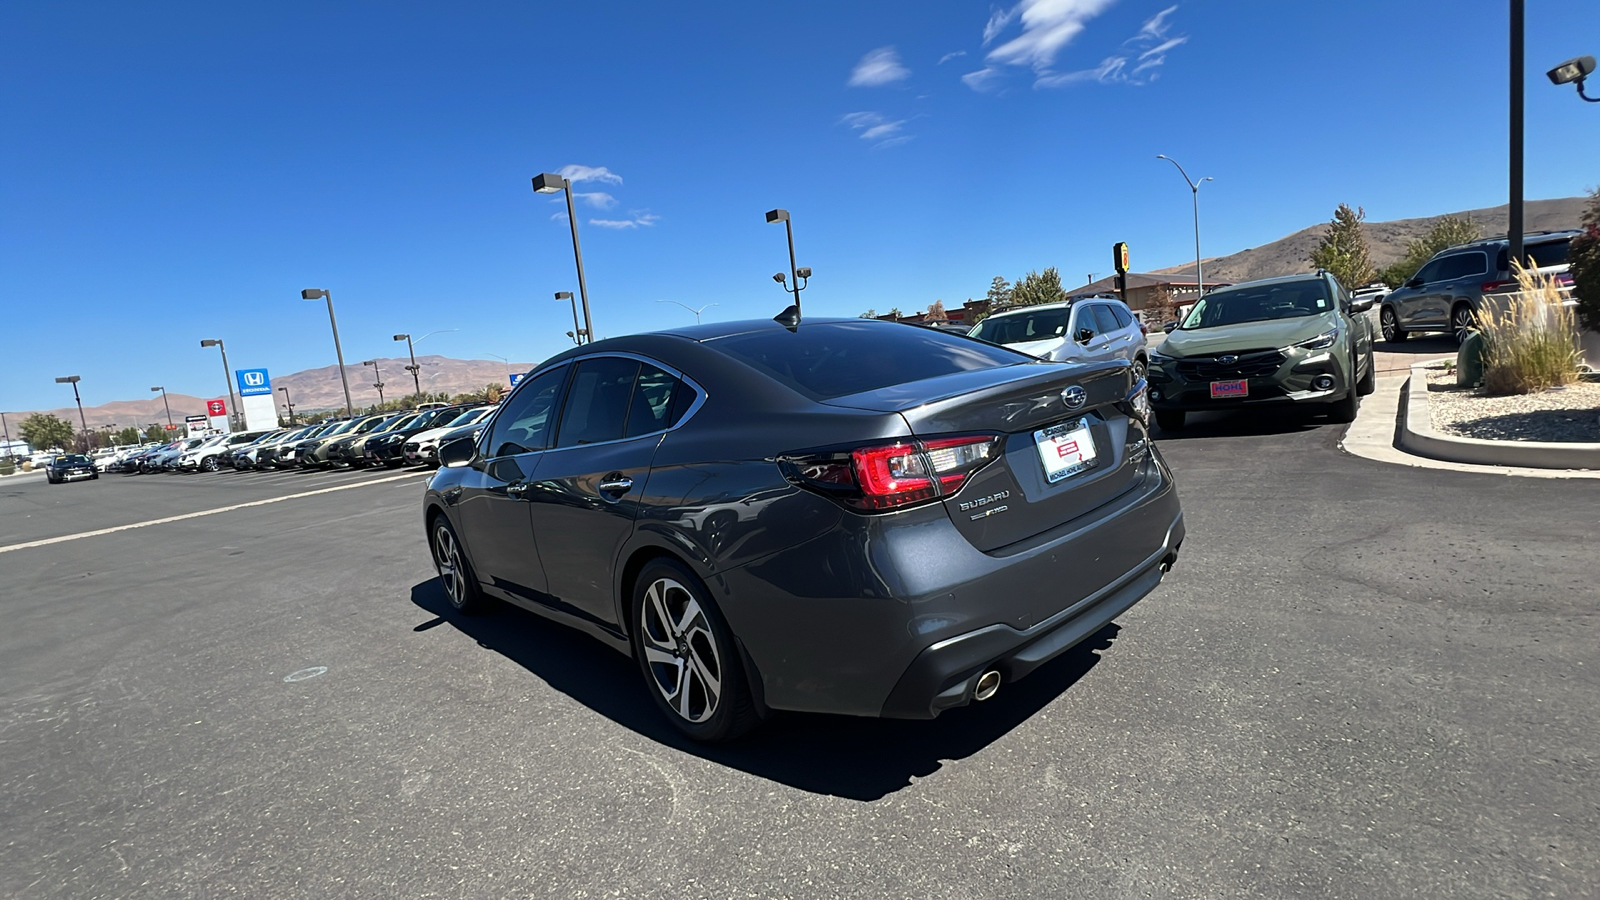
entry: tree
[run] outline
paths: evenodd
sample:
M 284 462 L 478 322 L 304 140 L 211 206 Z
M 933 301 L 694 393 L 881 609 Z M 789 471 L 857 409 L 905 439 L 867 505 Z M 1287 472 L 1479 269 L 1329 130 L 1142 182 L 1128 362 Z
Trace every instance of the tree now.
M 1054 267 L 1049 267 L 1041 273 L 1030 270 L 1027 274 L 1018 280 L 1010 293 L 1011 303 L 1018 305 L 1033 305 L 1064 301 L 1068 298 L 1061 283 L 1058 270 Z
M 937 299 L 928 308 L 923 320 L 927 322 L 945 323 L 949 321 L 949 317 L 942 299 Z
M 986 298 L 989 304 L 989 309 L 992 310 L 1012 302 L 1013 291 L 1009 282 L 998 274 L 993 279 Z
M 1312 264 L 1333 274 L 1347 289 L 1352 290 L 1370 282 L 1374 275 L 1369 249 L 1361 229 L 1361 224 L 1365 217 L 1363 207 L 1354 209 L 1341 202 L 1321 241 L 1310 255 L 1309 260 Z
M 858 317 L 865 319 L 874 319 L 878 317 L 875 309 L 868 309 Z
M 129 445 L 139 443 L 140 439 L 140 431 L 135 427 L 129 426 L 121 429 L 114 434 L 113 439 L 114 443 L 120 445 Z
M 1163 285 L 1155 288 L 1142 312 L 1144 319 L 1148 324 L 1159 326 L 1177 319 L 1179 307 L 1171 290 L 1167 286 Z
M 898 321 L 902 316 L 902 311 L 897 307 L 893 307 L 887 315 L 893 320 Z
M 1435 223 L 1424 236 L 1407 242 L 1404 254 L 1400 260 L 1384 268 L 1377 273 L 1377 279 L 1392 287 L 1399 287 L 1407 281 L 1434 255 L 1444 249 L 1477 240 L 1482 236 L 1482 231 L 1473 220 L 1452 216 L 1445 216 Z
M 1587 329 L 1600 331 L 1600 188 L 1596 188 L 1591 194 L 1582 216 L 1583 233 L 1572 239 L 1568 257 L 1574 285 L 1574 293 L 1578 303 L 1577 313 L 1582 324 Z
M 53 415 L 42 413 L 35 413 L 23 420 L 18 428 L 21 438 L 37 451 L 54 448 L 64 448 L 72 444 L 74 433 L 71 423 Z
M 159 424 L 153 424 L 144 432 L 143 439 L 147 442 L 165 442 L 169 440 L 169 433 Z

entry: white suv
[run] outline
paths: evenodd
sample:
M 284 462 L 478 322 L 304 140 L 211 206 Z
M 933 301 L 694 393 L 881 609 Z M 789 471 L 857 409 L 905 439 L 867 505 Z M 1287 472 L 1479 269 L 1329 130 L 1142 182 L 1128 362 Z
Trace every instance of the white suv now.
M 1144 332 L 1131 312 L 1121 301 L 1111 298 L 1087 297 L 1060 302 L 1005 309 L 987 317 L 969 332 L 970 336 L 1048 360 L 1062 362 L 1089 362 L 1122 359 L 1134 364 L 1136 378 L 1143 377 L 1148 363 L 1147 345 Z

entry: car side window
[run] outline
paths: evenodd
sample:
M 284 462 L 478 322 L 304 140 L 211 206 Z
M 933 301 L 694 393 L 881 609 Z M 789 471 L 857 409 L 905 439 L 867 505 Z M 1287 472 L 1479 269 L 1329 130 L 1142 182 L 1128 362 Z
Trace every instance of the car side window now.
M 680 390 L 693 393 L 675 377 L 650 363 L 642 363 L 630 402 L 625 427 L 625 437 L 633 437 L 664 430 L 674 423 L 675 394 Z
M 1093 313 L 1093 304 L 1085 304 L 1074 308 L 1071 339 L 1081 341 L 1092 340 L 1100 331 L 1098 324 Z
M 506 401 L 507 405 L 496 418 L 484 448 L 484 457 L 500 457 L 546 449 L 550 446 L 551 416 L 567 374 L 568 366 L 562 366 L 535 377 Z
M 1098 330 L 1103 334 L 1109 333 L 1118 330 L 1123 326 L 1118 321 L 1110 306 L 1103 304 L 1093 304 L 1095 318 L 1099 326 Z
M 1110 309 L 1119 327 L 1122 328 L 1130 327 L 1133 323 L 1133 318 L 1127 309 L 1120 305 L 1108 305 L 1107 308 Z
M 620 357 L 599 357 L 580 361 L 576 368 L 561 417 L 556 439 L 558 448 L 615 440 L 623 437 L 641 364 L 636 360 Z
M 1445 259 L 1438 259 L 1430 262 L 1425 265 L 1415 274 L 1414 278 L 1424 284 L 1431 283 L 1440 280 L 1440 274 L 1442 267 L 1446 261 Z

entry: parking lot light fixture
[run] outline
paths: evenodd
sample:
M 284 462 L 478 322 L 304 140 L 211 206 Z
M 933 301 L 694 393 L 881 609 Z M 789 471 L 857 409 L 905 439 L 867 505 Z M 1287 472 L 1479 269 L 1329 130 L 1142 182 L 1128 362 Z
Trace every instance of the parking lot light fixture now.
M 291 428 L 295 425 L 294 408 L 289 389 L 287 386 L 282 386 L 276 389 L 285 394 L 285 404 L 288 414 L 288 423 Z
M 166 410 L 167 421 L 169 426 L 173 425 L 172 417 L 166 392 L 164 386 L 154 386 L 149 389 L 153 392 L 160 392 L 162 395 L 164 406 Z
M 592 341 L 592 337 L 579 323 L 576 301 L 573 294 L 567 291 L 554 293 L 554 297 L 557 301 L 566 300 L 571 301 L 574 323 L 574 332 L 568 332 L 569 336 L 573 337 L 575 344 L 582 345 L 585 341 L 585 337 Z
M 381 373 L 378 360 L 374 359 L 372 360 L 363 361 L 363 366 L 370 366 L 374 368 L 375 378 L 374 387 L 378 390 L 380 401 L 380 406 L 384 401 L 384 396 L 383 391 L 384 385 L 381 378 Z
M 410 334 L 395 334 L 392 339 L 396 341 L 405 340 L 408 345 L 408 353 L 411 363 L 405 368 L 413 375 L 415 392 L 419 403 L 421 392 L 420 385 L 419 368 L 415 361 L 414 346 Z
M 792 293 L 794 300 L 792 310 L 787 310 L 777 318 L 787 324 L 798 324 L 801 317 L 801 292 L 805 287 L 811 273 L 809 268 L 797 268 L 796 262 L 790 212 L 784 209 L 772 209 L 765 214 L 765 219 L 768 224 L 783 223 L 785 227 L 791 268 L 790 276 L 792 281 L 787 285 L 781 272 L 774 275 L 774 279 L 787 292 Z
M 559 174 L 543 173 L 532 178 L 532 189 L 537 193 L 546 194 L 560 191 L 564 193 L 573 243 L 579 287 L 579 294 L 583 309 L 583 327 L 592 343 L 594 336 L 590 306 L 586 288 L 586 284 L 577 224 L 572 195 L 570 180 Z
M 1198 214 L 1198 190 L 1201 183 L 1214 180 L 1208 176 L 1195 181 L 1189 177 L 1181 165 L 1174 160 L 1162 154 L 1158 154 L 1156 158 L 1166 160 L 1176 167 L 1191 189 L 1193 200 L 1195 242 L 1196 246 L 1196 282 L 1197 300 L 1203 293 L 1203 276 L 1201 254 L 1200 230 Z
M 225 381 L 228 389 L 229 403 L 229 421 L 231 430 L 239 430 L 240 426 L 236 422 L 235 416 L 239 413 L 233 386 L 232 374 L 228 364 L 224 343 L 222 339 L 205 339 L 199 343 L 203 347 L 217 346 L 221 352 L 221 356 L 224 369 Z
M 54 378 L 57 383 L 69 383 L 72 385 L 76 404 L 80 413 L 80 422 L 84 433 L 87 434 L 88 430 L 79 392 L 77 385 L 81 378 L 79 375 L 72 375 Z
M 326 299 L 343 389 L 346 401 L 347 415 L 353 416 L 353 405 L 340 343 L 334 311 L 330 292 L 325 289 L 306 289 L 301 292 L 301 298 L 305 300 Z

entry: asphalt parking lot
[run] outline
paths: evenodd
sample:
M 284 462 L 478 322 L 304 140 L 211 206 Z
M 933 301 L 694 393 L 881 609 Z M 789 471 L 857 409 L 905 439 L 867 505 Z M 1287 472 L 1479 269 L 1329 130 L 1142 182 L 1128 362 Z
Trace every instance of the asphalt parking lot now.
M 984 704 L 923 723 L 787 715 L 737 745 L 706 749 L 680 740 L 649 703 L 631 662 L 576 634 L 509 608 L 466 620 L 447 613 L 418 523 L 420 472 L 123 476 L 57 486 L 29 476 L 0 483 L 0 895 L 12 897 L 1067 897 L 1576 897 L 1600 894 L 1600 647 L 1595 543 L 1600 491 L 1594 482 L 1521 479 L 1389 466 L 1338 452 L 1338 426 L 1207 415 L 1159 444 L 1178 474 L 1190 536 L 1168 582 L 1094 639 Z

